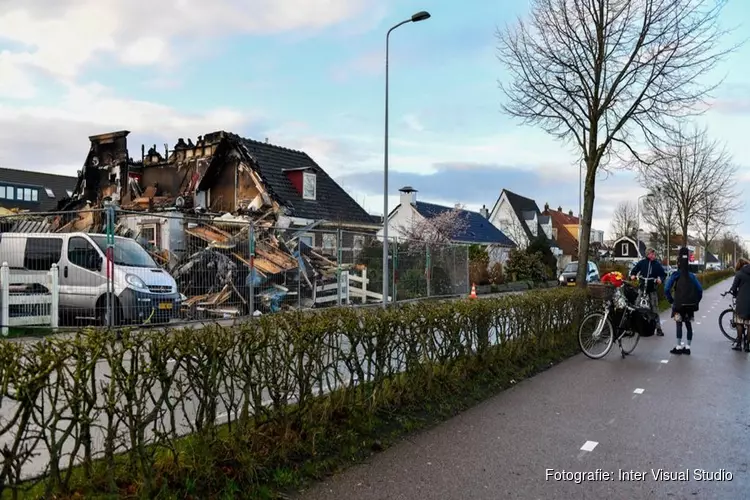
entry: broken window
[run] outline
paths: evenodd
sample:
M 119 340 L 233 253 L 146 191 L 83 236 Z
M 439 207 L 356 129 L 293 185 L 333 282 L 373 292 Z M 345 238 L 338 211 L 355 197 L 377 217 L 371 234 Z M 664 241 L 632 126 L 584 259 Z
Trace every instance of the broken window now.
M 313 247 L 313 237 L 310 235 L 306 235 L 304 236 L 300 236 L 299 241 L 304 244 L 311 248 Z
M 356 250 L 360 250 L 363 248 L 364 244 L 364 236 L 362 235 L 355 235 L 353 238 L 353 248 Z
M 53 191 L 49 188 L 45 188 L 46 193 L 49 198 L 55 198 L 55 195 Z
M 316 199 L 316 175 L 313 173 L 303 172 L 303 199 L 314 200 Z

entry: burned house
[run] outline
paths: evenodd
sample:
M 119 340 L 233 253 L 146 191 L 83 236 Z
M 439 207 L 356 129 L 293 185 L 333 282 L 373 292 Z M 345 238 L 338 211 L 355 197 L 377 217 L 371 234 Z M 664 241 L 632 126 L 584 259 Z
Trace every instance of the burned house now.
M 335 280 L 343 268 L 356 263 L 356 253 L 377 231 L 379 224 L 306 153 L 220 131 L 200 136 L 196 140 L 180 138 L 172 148 L 141 147 L 141 160 L 133 160 L 127 144 L 128 131 L 119 131 L 90 137 L 91 146 L 73 195 L 59 203 L 58 210 L 68 213 L 52 221 L 52 231 L 103 231 L 104 217 L 98 209 L 109 201 L 117 207 L 116 233 L 134 237 L 177 279 L 181 292 L 188 297 L 186 306 L 208 306 L 220 314 L 233 315 L 252 312 L 249 300 L 270 299 L 277 310 L 280 303 L 296 295 L 297 306 L 314 303 L 318 284 Z

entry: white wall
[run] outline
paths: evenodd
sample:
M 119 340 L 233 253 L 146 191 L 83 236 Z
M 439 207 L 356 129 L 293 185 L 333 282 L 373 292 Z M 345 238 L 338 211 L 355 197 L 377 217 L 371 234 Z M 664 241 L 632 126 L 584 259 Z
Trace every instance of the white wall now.
M 512 240 L 514 241 L 519 248 L 525 248 L 529 242 L 522 225 L 522 222 L 518 220 L 510 204 L 507 200 L 504 193 L 498 205 L 490 216 L 490 222 Z
M 179 212 L 171 212 L 162 216 L 155 216 L 154 214 L 134 215 L 127 215 L 122 221 L 127 228 L 138 234 L 140 233 L 142 225 L 150 225 L 155 223 L 159 225 L 161 248 L 166 250 L 178 256 L 182 256 L 185 250 L 185 244 L 186 238 L 183 225 L 183 214 Z
M 408 228 L 417 221 L 423 219 L 412 205 L 406 205 L 401 204 L 395 211 L 388 221 L 388 235 L 389 241 L 393 241 L 393 238 L 405 238 L 400 228 Z M 381 228 L 376 234 L 377 240 L 382 241 L 383 237 L 383 229 Z

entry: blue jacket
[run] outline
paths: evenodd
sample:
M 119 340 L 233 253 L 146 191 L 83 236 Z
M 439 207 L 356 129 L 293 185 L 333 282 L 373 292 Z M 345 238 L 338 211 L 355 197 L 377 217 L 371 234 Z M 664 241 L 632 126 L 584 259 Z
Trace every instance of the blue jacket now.
M 657 260 L 652 261 L 646 258 L 638 262 L 630 271 L 630 275 L 636 277 L 640 274 L 646 278 L 660 278 L 663 282 L 666 278 L 666 273 L 661 263 Z M 651 281 L 647 283 L 647 292 L 655 292 L 656 286 L 655 282 Z
M 674 298 L 672 295 L 671 291 L 680 275 L 680 270 L 677 270 L 671 274 L 665 284 L 664 290 L 667 301 L 674 306 Z M 702 300 L 703 289 L 699 281 L 694 273 L 690 272 L 689 275 L 693 283 L 696 287 L 698 294 L 698 301 Z

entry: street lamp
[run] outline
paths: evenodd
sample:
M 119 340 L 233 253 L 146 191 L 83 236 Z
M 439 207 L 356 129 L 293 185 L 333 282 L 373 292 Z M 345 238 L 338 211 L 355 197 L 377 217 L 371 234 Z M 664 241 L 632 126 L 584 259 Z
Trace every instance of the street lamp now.
M 388 219 L 388 139 L 389 109 L 389 38 L 392 31 L 405 24 L 411 22 L 418 22 L 430 18 L 430 14 L 424 10 L 416 13 L 409 18 L 395 25 L 388 30 L 386 38 L 385 86 L 385 120 L 384 143 L 384 187 L 383 246 L 383 281 L 382 292 L 383 308 L 387 308 L 388 286 Z
M 640 222 L 640 205 L 641 199 L 646 198 L 653 198 L 655 195 L 651 192 L 641 196 L 637 200 L 637 213 L 636 228 L 637 250 L 638 255 L 640 252 L 640 240 L 639 236 Z

